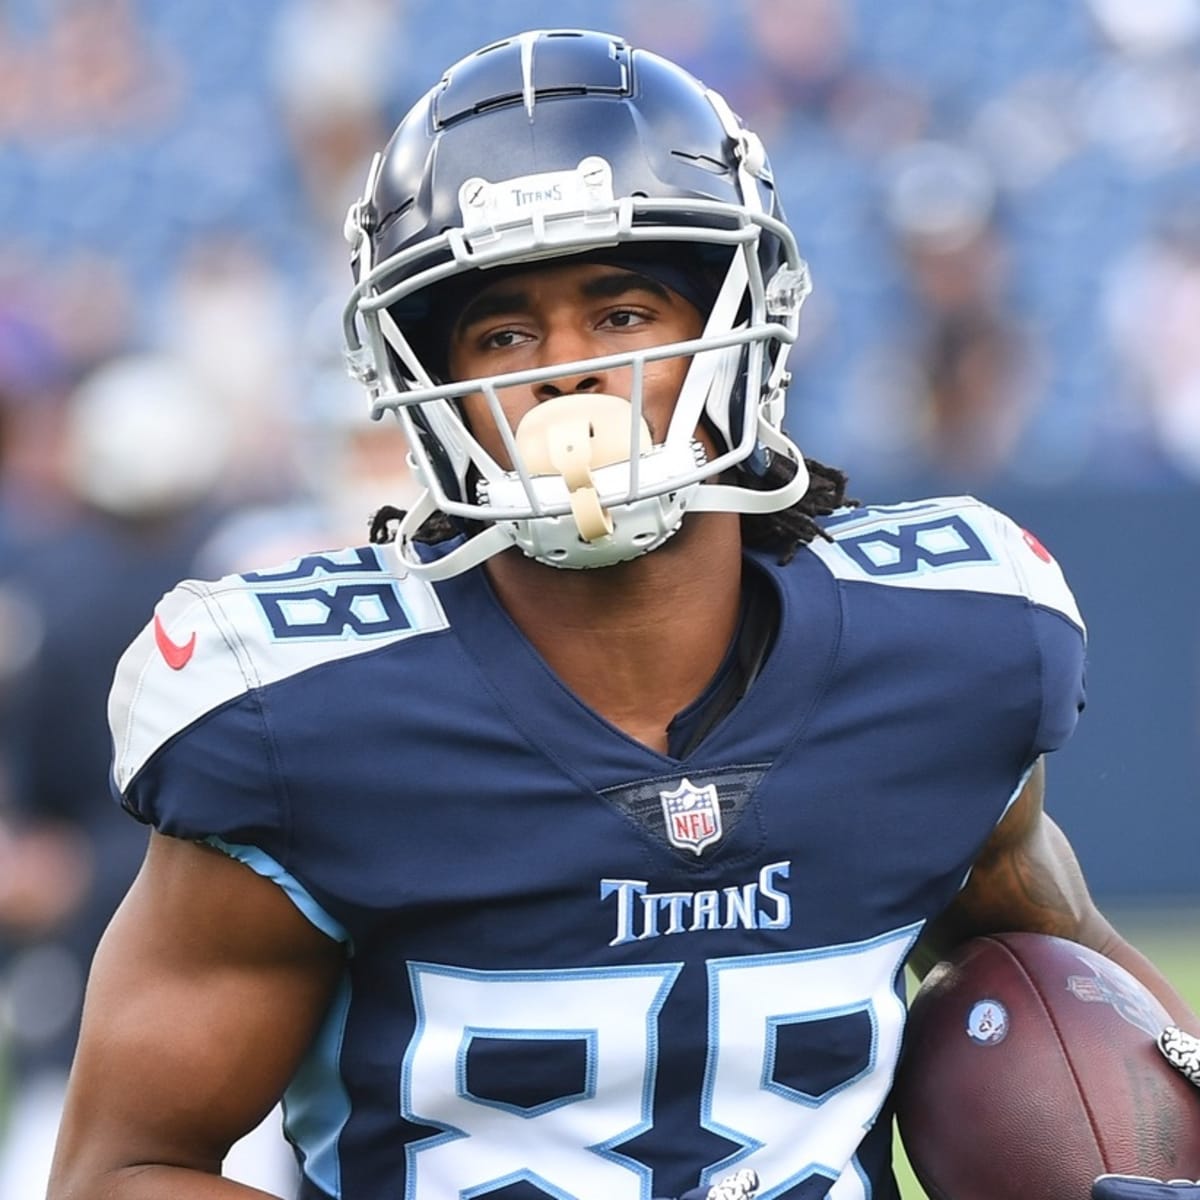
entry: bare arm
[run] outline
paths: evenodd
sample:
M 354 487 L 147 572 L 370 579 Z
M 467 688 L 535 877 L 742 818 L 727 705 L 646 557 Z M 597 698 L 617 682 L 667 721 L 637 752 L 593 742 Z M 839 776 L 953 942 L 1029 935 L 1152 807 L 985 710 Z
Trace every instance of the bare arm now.
M 100 944 L 93 965 L 48 1200 L 248 1200 L 266 1193 L 219 1178 L 220 1165 L 230 1145 L 260 1122 L 280 1096 L 320 1024 L 342 967 L 341 947 L 314 928 L 276 885 L 214 849 L 154 834 L 140 873 Z
M 1200 1035 L 1200 1021 L 1161 973 L 1113 928 L 1092 900 L 1075 854 L 1062 830 L 1044 813 L 1044 767 L 1040 760 L 1023 790 L 993 834 L 977 860 L 969 882 L 946 912 L 928 927 L 912 960 L 914 968 L 922 975 L 957 943 L 973 936 L 999 932 L 1032 931 L 1067 938 L 1097 950 L 1128 970 L 1152 991 L 1178 1025 Z

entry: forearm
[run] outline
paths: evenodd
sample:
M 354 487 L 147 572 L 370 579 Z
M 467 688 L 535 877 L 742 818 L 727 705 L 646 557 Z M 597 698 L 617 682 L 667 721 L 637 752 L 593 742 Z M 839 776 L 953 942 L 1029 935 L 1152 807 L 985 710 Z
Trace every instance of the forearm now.
M 342 951 L 300 913 L 280 888 L 218 852 L 154 834 L 143 870 L 114 918 L 95 955 L 59 1136 L 49 1200 L 277 1200 L 268 1193 L 219 1177 L 220 1167 L 232 1145 L 262 1122 L 282 1094 L 312 1042 L 342 971 Z
M 950 907 L 928 926 L 910 963 L 919 977 L 963 939 L 990 933 L 1028 931 L 1074 940 L 1108 957 L 1136 977 L 1162 1004 L 1174 1024 L 1200 1037 L 1200 1018 L 1154 965 L 1116 931 L 1092 899 L 1077 858 L 1064 833 L 1043 812 L 1044 767 L 1039 762 L 1017 800 L 977 860 L 969 882 Z

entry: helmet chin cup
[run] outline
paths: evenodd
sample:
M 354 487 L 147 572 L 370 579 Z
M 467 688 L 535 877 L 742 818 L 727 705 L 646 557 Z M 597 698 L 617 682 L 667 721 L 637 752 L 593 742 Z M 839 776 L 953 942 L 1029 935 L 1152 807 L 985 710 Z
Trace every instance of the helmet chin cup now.
M 548 400 L 531 409 L 518 424 L 515 439 L 525 465 L 531 476 L 560 475 L 568 490 L 571 509 L 580 537 L 591 544 L 613 533 L 613 519 L 599 499 L 593 470 L 644 455 L 651 449 L 651 435 L 645 420 L 638 416 L 637 451 L 631 450 L 634 410 L 626 399 L 604 393 L 574 393 Z
M 629 457 L 631 405 L 614 397 L 605 397 L 619 402 L 610 409 L 617 419 L 602 419 L 596 441 L 609 448 L 583 466 L 574 449 L 559 457 L 567 472 L 554 467 L 544 473 L 532 473 L 525 459 L 520 469 L 479 484 L 489 504 L 499 508 L 533 508 L 535 515 L 496 522 L 496 526 L 527 556 L 549 566 L 567 569 L 589 569 L 629 561 L 658 547 L 677 531 L 691 499 L 701 490 L 699 481 L 668 490 L 665 485 L 692 472 L 705 460 L 700 443 L 653 446 L 643 421 L 640 431 L 641 454 Z M 549 464 L 549 442 L 555 438 L 592 442 L 584 422 L 561 421 L 552 413 L 544 420 L 549 434 L 544 442 L 540 431 L 524 435 L 541 446 L 533 450 L 535 463 L 539 452 Z

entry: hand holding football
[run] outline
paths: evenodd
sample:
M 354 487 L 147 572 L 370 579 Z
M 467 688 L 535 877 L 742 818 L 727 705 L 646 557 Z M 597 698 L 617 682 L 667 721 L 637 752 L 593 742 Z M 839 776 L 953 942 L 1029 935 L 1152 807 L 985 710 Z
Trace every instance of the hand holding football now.
M 900 1132 L 916 1175 L 933 1200 L 1087 1200 L 1095 1177 L 1113 1173 L 1172 1179 L 1200 1177 L 1200 1093 L 1165 1062 L 1155 1040 L 1171 1019 L 1147 989 L 1116 964 L 1076 943 L 1036 934 L 1000 934 L 965 942 L 950 959 L 933 968 L 913 1002 L 895 1093 Z

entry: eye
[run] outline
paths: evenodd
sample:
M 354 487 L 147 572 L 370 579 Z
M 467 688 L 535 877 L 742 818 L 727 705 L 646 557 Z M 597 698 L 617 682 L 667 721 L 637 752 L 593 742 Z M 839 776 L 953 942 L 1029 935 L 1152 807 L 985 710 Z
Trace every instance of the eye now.
M 606 314 L 600 323 L 612 328 L 623 329 L 633 328 L 648 323 L 652 318 L 647 312 L 626 308 L 621 308 Z
M 529 335 L 524 333 L 519 330 L 510 328 L 505 328 L 492 331 L 480 337 L 480 346 L 485 349 L 504 349 L 513 347 L 528 339 Z

